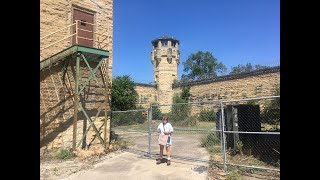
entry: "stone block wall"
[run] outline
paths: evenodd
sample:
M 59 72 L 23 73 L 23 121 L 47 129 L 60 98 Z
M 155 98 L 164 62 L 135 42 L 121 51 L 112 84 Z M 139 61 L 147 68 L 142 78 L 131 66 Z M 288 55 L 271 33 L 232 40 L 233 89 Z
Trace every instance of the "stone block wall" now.
M 144 108 L 149 108 L 151 103 L 157 102 L 158 98 L 158 95 L 156 89 L 154 85 L 145 84 L 141 83 L 136 83 L 135 86 L 135 90 L 137 91 L 139 98 L 137 99 L 136 106 L 140 106 L 140 105 Z

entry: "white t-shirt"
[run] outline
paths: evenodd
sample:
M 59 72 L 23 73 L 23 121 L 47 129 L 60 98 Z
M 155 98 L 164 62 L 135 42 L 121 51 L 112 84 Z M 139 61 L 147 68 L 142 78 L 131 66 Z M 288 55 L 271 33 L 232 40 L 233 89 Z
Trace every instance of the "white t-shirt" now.
M 168 122 L 164 125 L 162 124 L 164 123 L 160 123 L 158 127 L 159 130 L 160 128 L 160 134 L 164 134 L 165 130 L 167 132 L 173 132 L 173 128 L 171 124 Z

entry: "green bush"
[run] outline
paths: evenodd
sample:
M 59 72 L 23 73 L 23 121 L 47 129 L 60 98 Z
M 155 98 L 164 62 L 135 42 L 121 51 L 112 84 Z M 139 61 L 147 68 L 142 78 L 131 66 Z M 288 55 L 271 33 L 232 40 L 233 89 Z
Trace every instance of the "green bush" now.
M 160 107 L 155 105 L 159 105 L 156 103 L 151 104 L 155 106 L 153 106 L 152 107 L 152 120 L 162 120 L 162 117 L 163 115 L 159 108 Z
M 60 149 L 57 154 L 57 157 L 60 159 L 68 159 L 72 157 L 73 157 L 73 153 L 70 151 L 66 149 Z
M 147 119 L 147 117 L 143 115 L 143 112 L 141 111 L 133 111 L 131 112 L 117 112 L 112 114 L 111 126 L 114 127 L 124 125 L 131 125 L 141 123 L 141 124 L 145 122 Z
M 201 121 L 206 121 L 215 122 L 216 120 L 216 112 L 213 110 L 201 110 L 199 114 L 198 120 Z
M 201 140 L 201 147 L 208 147 L 213 146 L 219 144 L 220 144 L 220 140 L 219 139 L 216 135 L 216 133 L 209 133 L 208 135 L 203 137 Z
M 178 126 L 182 126 L 186 127 L 195 126 L 197 125 L 197 118 L 194 116 L 190 116 L 192 117 L 188 117 L 180 121 L 174 121 L 174 125 Z

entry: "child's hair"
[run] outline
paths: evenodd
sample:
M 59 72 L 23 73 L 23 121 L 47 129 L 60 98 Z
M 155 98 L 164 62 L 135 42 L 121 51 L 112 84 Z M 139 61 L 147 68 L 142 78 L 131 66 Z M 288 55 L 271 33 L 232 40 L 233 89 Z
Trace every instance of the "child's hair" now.
M 167 116 L 163 116 L 163 120 L 169 121 L 168 117 Z

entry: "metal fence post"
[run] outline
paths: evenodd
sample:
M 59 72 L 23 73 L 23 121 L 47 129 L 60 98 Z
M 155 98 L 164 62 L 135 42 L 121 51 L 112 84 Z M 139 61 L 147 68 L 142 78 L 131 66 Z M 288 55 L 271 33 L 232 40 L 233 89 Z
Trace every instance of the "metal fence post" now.
M 150 158 L 151 156 L 151 128 L 152 114 L 152 107 L 151 105 L 149 109 L 148 124 L 148 154 Z
M 226 159 L 226 144 L 225 131 L 224 133 L 225 129 L 224 130 L 225 126 L 225 122 L 224 118 L 225 120 L 224 113 L 224 107 L 222 102 L 220 102 L 221 106 L 221 116 L 222 132 L 221 131 L 222 135 L 223 147 L 222 145 L 223 153 L 222 151 L 223 159 L 224 171 L 227 172 Z

